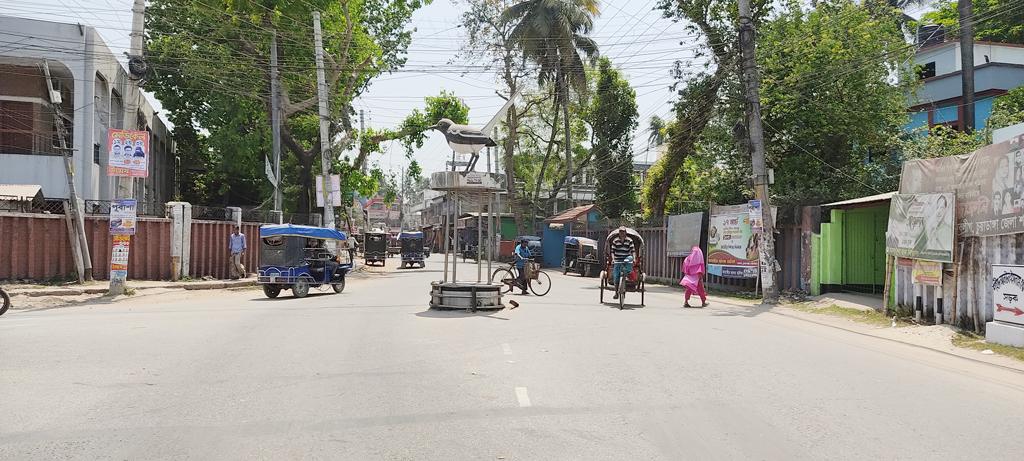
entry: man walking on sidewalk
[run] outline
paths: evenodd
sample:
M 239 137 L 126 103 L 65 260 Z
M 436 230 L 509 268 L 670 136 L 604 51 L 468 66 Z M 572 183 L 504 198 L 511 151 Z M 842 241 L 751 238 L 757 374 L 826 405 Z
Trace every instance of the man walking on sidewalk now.
M 241 262 L 241 257 L 247 247 L 245 234 L 241 233 L 240 228 L 236 227 L 234 233 L 229 236 L 229 243 L 230 259 L 229 263 L 231 279 L 245 278 L 245 269 Z

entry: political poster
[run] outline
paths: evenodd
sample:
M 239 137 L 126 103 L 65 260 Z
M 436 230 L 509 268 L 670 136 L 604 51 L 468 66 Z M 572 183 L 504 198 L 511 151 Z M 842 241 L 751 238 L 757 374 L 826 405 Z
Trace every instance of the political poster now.
M 952 192 L 956 198 L 955 214 L 956 232 L 963 237 L 1006 235 L 1024 232 L 1024 134 L 1002 142 L 986 146 L 968 155 L 935 158 L 908 161 L 904 163 L 900 187 L 900 194 Z
M 938 262 L 921 260 L 913 260 L 912 271 L 912 279 L 915 284 L 938 286 L 942 286 L 942 263 Z
M 886 238 L 887 253 L 893 256 L 941 262 L 953 262 L 954 226 L 953 213 L 955 206 L 953 193 L 937 193 L 935 194 L 896 194 L 892 196 Z
M 133 199 L 125 199 L 111 201 L 109 217 L 109 230 L 110 234 L 119 235 L 133 235 L 136 233 L 137 211 L 137 202 Z
M 126 280 L 130 248 L 131 235 L 112 235 L 112 248 L 111 257 L 110 276 L 111 280 Z
M 683 257 L 689 255 L 693 247 L 700 245 L 701 235 L 704 214 L 703 212 L 674 215 L 668 216 L 667 231 L 667 256 L 672 257 Z
M 748 203 L 748 212 L 752 230 L 756 233 L 762 233 L 764 228 L 763 223 L 763 210 L 760 200 L 750 200 Z
M 994 304 L 993 309 L 994 314 L 993 321 L 1024 325 L 1024 266 L 992 264 L 992 280 L 993 300 Z
M 340 175 L 330 175 L 330 188 L 331 206 L 341 206 L 342 202 L 341 198 Z M 316 198 L 318 207 L 324 207 L 324 198 L 323 175 L 316 175 Z
M 752 230 L 748 205 L 738 205 L 736 206 L 712 206 L 708 230 L 708 249 L 706 257 L 708 274 L 730 278 L 757 278 L 759 270 L 759 236 Z
M 108 176 L 125 177 L 148 177 L 148 161 L 150 153 L 150 147 L 149 132 L 141 131 L 114 129 L 109 129 L 107 146 L 108 152 L 108 163 L 107 168 Z

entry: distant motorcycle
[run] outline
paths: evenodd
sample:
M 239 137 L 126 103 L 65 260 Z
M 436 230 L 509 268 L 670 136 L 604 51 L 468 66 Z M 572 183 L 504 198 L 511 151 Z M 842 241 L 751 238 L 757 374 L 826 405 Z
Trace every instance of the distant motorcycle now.
M 4 291 L 0 286 L 0 301 L 2 301 L 2 305 L 0 305 L 0 315 L 3 315 L 9 308 L 11 304 L 10 298 L 6 291 Z

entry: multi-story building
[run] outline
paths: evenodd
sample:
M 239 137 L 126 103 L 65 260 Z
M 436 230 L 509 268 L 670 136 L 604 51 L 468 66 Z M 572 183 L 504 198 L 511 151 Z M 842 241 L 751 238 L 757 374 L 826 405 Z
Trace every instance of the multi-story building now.
M 174 145 L 168 128 L 141 92 L 138 81 L 131 77 L 94 28 L 82 25 L 0 16 L 0 183 L 40 185 L 48 198 L 68 197 L 67 182 L 54 117 L 63 117 L 68 131 L 66 142 L 72 153 L 77 192 L 83 200 L 107 200 L 114 196 L 114 181 L 106 173 L 108 154 L 106 147 L 108 128 L 143 130 L 150 132 L 149 178 L 135 180 L 135 197 L 143 202 L 166 202 L 173 196 L 175 166 Z M 48 66 L 55 93 L 59 93 L 61 102 L 57 112 L 52 108 L 43 65 Z
M 916 53 L 913 61 L 923 84 L 910 98 L 909 105 L 911 120 L 907 127 L 910 130 L 938 125 L 946 125 L 956 129 L 963 128 L 963 99 L 961 77 L 961 48 L 958 41 L 947 41 L 927 44 Z M 986 42 L 976 42 L 974 46 L 975 108 L 974 121 L 975 129 L 983 130 L 991 113 L 993 101 L 996 97 L 1024 84 L 1024 45 L 1006 44 Z

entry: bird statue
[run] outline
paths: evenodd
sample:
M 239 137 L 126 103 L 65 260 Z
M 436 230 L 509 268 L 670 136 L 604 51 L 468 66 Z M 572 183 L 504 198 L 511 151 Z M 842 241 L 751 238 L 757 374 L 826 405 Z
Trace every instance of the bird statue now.
M 466 125 L 456 124 L 451 119 L 443 118 L 429 128 L 443 133 L 449 145 L 456 154 L 468 154 L 472 156 L 468 163 L 466 171 L 472 171 L 479 157 L 479 152 L 485 147 L 492 147 L 497 146 L 496 142 L 486 134 L 494 130 L 498 122 L 512 105 L 518 95 L 516 91 L 484 128 L 480 129 Z

